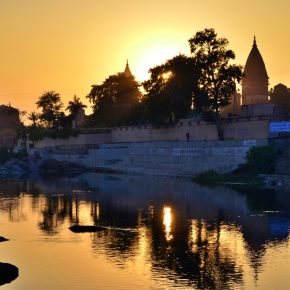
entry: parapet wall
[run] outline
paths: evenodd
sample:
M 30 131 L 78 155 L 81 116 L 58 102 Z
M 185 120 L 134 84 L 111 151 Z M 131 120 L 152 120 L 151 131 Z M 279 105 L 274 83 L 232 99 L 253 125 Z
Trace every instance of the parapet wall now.
M 36 142 L 35 141 L 34 148 L 37 149 L 60 146 L 67 147 L 92 147 L 107 143 L 147 142 L 164 141 L 211 141 L 218 140 L 217 129 L 215 124 L 195 120 L 183 119 L 177 125 L 170 127 L 158 128 L 154 128 L 151 126 L 133 126 L 113 128 L 110 132 L 105 133 L 93 133 L 89 134 L 84 132 L 75 137 L 71 137 L 66 139 L 56 139 L 46 138 Z M 223 124 L 224 136 L 225 140 L 240 140 L 263 139 L 268 138 L 269 124 L 269 120 L 258 118 L 243 118 L 228 120 Z
M 120 127 L 112 129 L 112 142 L 137 142 L 160 141 L 181 141 L 186 140 L 193 141 L 204 140 L 209 141 L 218 140 L 217 129 L 215 124 L 199 121 L 187 119 L 182 119 L 176 126 L 167 128 L 153 128 L 150 126 L 140 126 Z M 237 140 L 260 139 L 264 139 L 268 137 L 269 120 L 258 118 L 243 118 L 228 120 L 222 125 L 224 132 L 224 136 L 225 140 Z

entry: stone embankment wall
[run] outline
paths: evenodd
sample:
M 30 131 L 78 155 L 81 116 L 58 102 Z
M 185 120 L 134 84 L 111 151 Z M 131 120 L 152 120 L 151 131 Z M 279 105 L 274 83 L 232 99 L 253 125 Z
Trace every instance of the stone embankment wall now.
M 211 141 L 218 140 L 216 124 L 211 124 L 201 121 L 186 119 L 182 119 L 176 126 L 167 128 L 152 128 L 152 126 L 134 126 L 113 128 L 111 132 L 94 134 L 80 134 L 76 137 L 71 137 L 67 139 L 56 139 L 46 138 L 36 142 L 33 147 L 37 149 L 49 147 L 64 146 L 68 147 L 85 146 L 90 145 L 90 146 L 108 143 L 146 142 L 161 141 L 183 141 L 188 139 L 190 141 Z M 269 120 L 265 120 L 260 118 L 242 118 L 238 119 L 232 119 L 223 124 L 224 134 L 225 140 L 239 140 L 262 139 L 268 138 L 268 132 Z
M 245 157 L 248 150 L 253 146 L 261 146 L 267 144 L 267 139 L 261 139 L 259 140 L 229 141 L 166 141 L 127 143 L 121 143 L 103 144 L 96 148 L 75 148 L 61 147 L 47 148 L 39 151 L 43 158 L 52 158 L 61 161 L 67 161 L 79 164 L 91 168 L 112 170 L 135 173 L 174 176 L 185 176 L 189 177 L 209 170 L 213 170 L 223 173 L 232 171 L 245 162 Z
M 213 124 L 208 124 L 202 121 L 186 119 L 182 120 L 174 127 L 157 129 L 150 126 L 134 127 L 122 127 L 113 129 L 109 133 L 83 134 L 67 139 L 44 139 L 36 143 L 32 151 L 39 151 L 44 158 L 50 158 L 62 161 L 70 161 L 87 167 L 129 172 L 176 176 L 192 176 L 208 170 L 213 170 L 223 173 L 236 169 L 240 164 L 244 163 L 246 154 L 251 146 L 261 146 L 267 144 L 269 120 L 258 118 L 250 119 L 233 119 L 223 124 L 225 141 L 217 141 L 217 127 Z

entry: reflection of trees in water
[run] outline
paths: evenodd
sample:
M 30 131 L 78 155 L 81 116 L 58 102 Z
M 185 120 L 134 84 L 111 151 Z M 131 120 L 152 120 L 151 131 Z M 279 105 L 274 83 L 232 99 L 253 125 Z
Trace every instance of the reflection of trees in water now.
M 172 239 L 168 241 L 162 225 L 162 212 L 160 209 L 152 221 L 152 259 L 155 261 L 154 266 L 158 272 L 164 272 L 164 269 L 168 269 L 169 277 L 173 269 L 179 279 L 185 279 L 187 284 L 194 285 L 200 289 L 229 289 L 236 284 L 241 284 L 243 275 L 242 270 L 237 266 L 234 258 L 229 253 L 221 251 L 220 244 L 220 223 L 210 224 L 205 221 L 199 220 L 194 226 L 179 216 L 178 211 L 174 211 L 174 216 L 172 220 Z M 174 275 L 171 279 L 177 279 Z
M 93 251 L 103 253 L 118 266 L 123 267 L 124 263 L 142 252 L 146 247 L 146 255 L 145 260 L 151 263 L 153 271 L 157 275 L 165 275 L 170 279 L 202 289 L 228 289 L 241 286 L 243 282 L 243 270 L 234 257 L 239 254 L 230 249 L 224 244 L 223 227 L 230 223 L 236 223 L 241 226 L 233 228 L 244 238 L 243 246 L 246 254 L 250 259 L 250 266 L 257 272 L 262 262 L 261 258 L 264 254 L 269 240 L 273 240 L 270 220 L 266 217 L 252 216 L 248 209 L 262 211 L 266 209 L 277 210 L 281 205 L 277 203 L 276 194 L 272 192 L 264 194 L 246 193 L 248 207 L 244 207 L 243 199 L 238 198 L 238 203 L 229 216 L 227 200 L 218 192 L 207 191 L 206 196 L 198 192 L 193 195 L 189 192 L 183 200 L 174 190 L 171 196 L 164 196 L 162 191 L 158 189 L 158 199 L 151 194 L 151 202 L 147 201 L 147 195 L 140 196 L 134 195 L 132 200 L 125 201 L 131 197 L 125 193 L 118 199 L 120 195 L 108 192 L 95 194 L 77 194 L 72 190 L 67 194 L 46 195 L 31 183 L 27 188 L 32 202 L 32 209 L 40 211 L 42 220 L 38 225 L 46 234 L 56 234 L 65 221 L 71 224 L 84 223 L 100 225 L 133 230 L 111 230 L 91 235 Z M 8 212 L 14 218 L 19 217 L 21 206 L 19 202 L 21 194 L 24 190 L 18 188 L 9 194 L 5 205 L 0 204 L 0 208 Z M 214 197 L 213 202 L 209 202 L 214 194 L 219 194 L 220 201 Z M 277 241 L 285 240 L 285 236 L 278 236 Z M 228 233 L 230 238 L 233 231 L 229 229 Z M 164 205 L 164 200 L 169 201 L 169 205 Z M 266 199 L 260 204 L 261 196 Z M 238 194 L 230 192 L 227 196 L 233 195 Z M 137 210 L 139 206 L 144 209 Z
M 101 236 L 102 241 L 102 245 L 108 258 L 113 260 L 120 266 L 122 266 L 126 260 L 132 258 L 136 253 L 136 249 L 138 242 L 138 233 L 137 229 L 138 223 L 138 212 L 133 212 L 128 209 L 115 207 L 110 204 L 106 204 L 100 207 L 100 215 L 98 220 L 98 224 L 104 226 L 109 226 L 111 229 L 101 234 L 100 233 L 94 236 L 94 238 L 92 246 L 94 251 L 98 251 L 100 239 Z
M 0 208 L 1 212 L 7 212 L 10 221 L 20 221 L 25 219 L 26 218 L 25 214 L 22 209 L 21 199 L 20 198 L 23 192 L 25 192 L 26 186 L 26 181 L 1 180 L 0 185 L 0 197 L 1 201 L 0 204 Z
M 72 219 L 72 215 L 73 201 L 71 197 L 70 196 L 62 195 L 56 195 L 58 196 L 54 196 L 46 197 L 45 202 L 44 209 L 42 210 L 43 220 L 43 221 L 39 223 L 40 228 L 44 231 L 50 234 L 53 234 L 57 232 L 57 229 L 61 223 L 62 225 L 64 221 L 68 216 L 71 221 Z

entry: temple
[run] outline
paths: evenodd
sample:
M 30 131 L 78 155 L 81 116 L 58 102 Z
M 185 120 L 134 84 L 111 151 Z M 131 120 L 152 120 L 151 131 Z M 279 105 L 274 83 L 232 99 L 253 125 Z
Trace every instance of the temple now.
M 19 111 L 9 105 L 9 106 L 4 105 L 0 105 L 0 148 L 7 148 L 9 149 L 14 147 L 17 143 L 18 131 L 20 123 L 19 118 Z
M 133 76 L 129 67 L 128 61 L 127 59 L 126 66 L 124 71 L 124 75 L 127 77 L 133 77 Z
M 245 105 L 260 104 L 264 104 L 269 102 L 268 95 L 268 81 L 269 79 L 265 65 L 265 64 L 257 46 L 256 42 L 256 38 L 254 37 L 253 45 L 249 55 L 247 59 L 242 80 L 242 104 Z
M 287 108 L 282 104 L 274 101 L 270 101 L 269 93 L 268 88 L 269 83 L 269 79 L 264 61 L 258 48 L 256 42 L 256 38 L 254 37 L 253 45 L 246 62 L 245 68 L 243 73 L 242 82 L 242 103 L 240 115 L 244 117 L 264 117 L 272 119 L 279 119 L 287 117 Z

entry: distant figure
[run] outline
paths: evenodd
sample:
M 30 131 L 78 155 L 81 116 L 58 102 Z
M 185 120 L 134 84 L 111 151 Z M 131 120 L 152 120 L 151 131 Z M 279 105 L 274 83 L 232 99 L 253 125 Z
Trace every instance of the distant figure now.
M 186 141 L 189 141 L 189 132 L 187 132 L 186 135 Z

